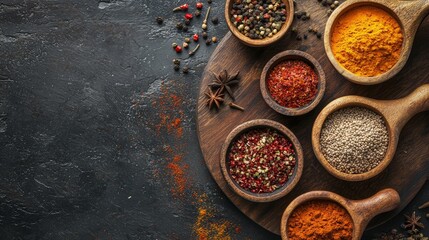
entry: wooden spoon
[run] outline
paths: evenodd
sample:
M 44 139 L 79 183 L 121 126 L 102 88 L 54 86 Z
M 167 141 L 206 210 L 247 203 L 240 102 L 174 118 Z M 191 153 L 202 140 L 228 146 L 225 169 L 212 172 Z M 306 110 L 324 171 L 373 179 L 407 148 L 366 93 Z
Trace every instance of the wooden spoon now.
M 390 163 L 395 153 L 400 133 L 404 125 L 416 114 L 420 112 L 429 110 L 429 84 L 424 84 L 405 97 L 400 99 L 392 100 L 378 100 L 357 96 L 347 96 L 336 99 L 327 105 L 319 114 L 314 123 L 312 131 L 312 140 L 313 150 L 317 158 L 322 165 L 329 173 L 338 178 L 348 181 L 361 181 L 366 180 L 375 176 L 384 170 Z M 327 117 L 332 113 L 340 109 L 352 106 L 358 106 L 368 108 L 378 113 L 384 118 L 389 134 L 389 142 L 386 154 L 378 166 L 367 172 L 359 174 L 350 174 L 342 172 L 333 167 L 326 159 L 321 150 L 320 142 L 319 141 L 322 127 Z
M 290 216 L 297 207 L 306 202 L 313 200 L 330 200 L 339 204 L 347 210 L 351 217 L 353 222 L 353 239 L 356 240 L 360 239 L 369 221 L 378 214 L 392 210 L 398 206 L 400 202 L 400 195 L 393 189 L 388 188 L 381 191 L 369 198 L 362 200 L 350 200 L 329 191 L 313 191 L 301 195 L 291 202 L 284 212 L 282 216 L 280 229 L 282 240 L 288 240 L 287 231 L 288 220 Z
M 369 85 L 380 83 L 385 81 L 391 78 L 399 72 L 404 66 L 410 54 L 416 32 L 424 17 L 428 15 L 429 11 L 429 0 L 400 1 L 384 0 L 372 0 L 368 1 L 356 0 L 351 0 L 345 2 L 333 12 L 327 22 L 324 37 L 324 44 L 326 53 L 329 59 L 338 72 L 351 81 L 358 84 Z M 349 10 L 364 5 L 374 6 L 383 9 L 392 15 L 398 22 L 401 25 L 404 38 L 402 49 L 398 62 L 388 71 L 380 75 L 371 77 L 359 76 L 345 69 L 337 60 L 334 56 L 330 45 L 333 28 L 340 16 Z

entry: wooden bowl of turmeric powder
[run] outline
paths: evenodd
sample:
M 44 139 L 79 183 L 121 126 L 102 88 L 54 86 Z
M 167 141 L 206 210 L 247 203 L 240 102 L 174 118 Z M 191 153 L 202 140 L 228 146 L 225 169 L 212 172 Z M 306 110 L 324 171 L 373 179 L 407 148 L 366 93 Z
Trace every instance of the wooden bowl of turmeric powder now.
M 396 190 L 392 189 L 384 189 L 373 196 L 369 198 L 361 200 L 350 200 L 329 191 L 313 191 L 301 195 L 291 202 L 282 215 L 280 230 L 281 230 L 281 236 L 283 240 L 311 240 L 328 239 L 359 240 L 369 221 L 375 216 L 381 213 L 393 210 L 400 204 L 400 197 Z
M 416 31 L 421 21 L 429 11 L 429 3 L 424 1 L 401 1 L 379 0 L 362 1 L 360 0 L 351 0 L 344 3 L 334 11 L 328 20 L 326 26 L 324 38 L 324 44 L 326 53 L 330 61 L 339 73 L 352 82 L 364 85 L 371 85 L 380 83 L 392 78 L 403 68 L 409 56 Z

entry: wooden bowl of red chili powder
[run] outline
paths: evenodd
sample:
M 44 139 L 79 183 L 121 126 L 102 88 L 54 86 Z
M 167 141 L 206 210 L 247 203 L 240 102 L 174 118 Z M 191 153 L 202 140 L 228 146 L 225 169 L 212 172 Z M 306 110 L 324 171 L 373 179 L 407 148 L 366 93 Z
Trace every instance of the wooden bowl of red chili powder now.
M 296 50 L 287 50 L 279 53 L 268 61 L 262 71 L 260 81 L 260 87 L 262 95 L 266 103 L 273 109 L 279 113 L 284 115 L 293 116 L 302 115 L 308 113 L 316 107 L 323 97 L 325 91 L 326 85 L 325 75 L 323 69 L 317 60 L 310 55 L 304 52 Z
M 381 213 L 393 210 L 400 204 L 400 195 L 393 189 L 384 189 L 373 196 L 369 198 L 361 200 L 350 200 L 329 191 L 313 191 L 301 195 L 291 202 L 284 212 L 281 221 L 281 236 L 283 240 L 356 240 L 361 239 L 362 234 L 370 220 L 375 216 Z
M 221 170 L 225 179 L 230 187 L 234 191 L 240 196 L 250 201 L 257 202 L 268 202 L 276 200 L 288 194 L 297 184 L 301 176 L 304 164 L 302 147 L 294 134 L 287 128 L 283 125 L 277 122 L 265 119 L 258 119 L 243 123 L 232 130 L 227 137 L 221 150 L 220 163 Z

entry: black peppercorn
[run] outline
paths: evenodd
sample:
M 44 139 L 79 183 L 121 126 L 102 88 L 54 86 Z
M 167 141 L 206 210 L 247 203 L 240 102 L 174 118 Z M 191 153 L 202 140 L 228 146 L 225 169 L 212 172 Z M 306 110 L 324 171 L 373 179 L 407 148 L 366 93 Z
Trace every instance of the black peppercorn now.
M 164 21 L 162 17 L 157 17 L 156 20 L 157 23 L 161 25 L 163 22 Z
M 207 39 L 206 41 L 206 45 L 210 45 L 211 43 L 211 39 Z
M 207 1 L 210 5 L 212 2 L 212 0 L 207 0 Z
M 194 14 L 196 17 L 200 17 L 201 15 L 201 11 L 200 10 L 196 10 Z
M 176 24 L 176 28 L 179 30 L 182 30 L 184 26 L 183 25 L 183 24 L 179 22 L 179 23 Z
M 307 39 L 309 37 L 305 34 L 303 35 L 304 39 Z
M 180 65 L 180 63 L 181 63 L 179 59 L 173 59 L 173 64 L 176 65 Z
M 207 31 L 206 33 L 205 30 L 202 34 L 203 39 L 207 39 L 208 37 Z
M 188 31 L 188 27 L 186 26 L 184 26 L 182 30 L 183 32 L 187 32 Z
M 190 25 L 191 21 L 189 19 L 185 19 L 184 23 L 186 24 L 184 25 Z
M 211 20 L 214 25 L 215 23 L 215 25 L 219 23 L 219 21 L 218 17 L 213 17 Z
M 183 66 L 182 72 L 186 74 L 189 72 L 189 68 L 190 67 L 186 66 L 184 68 Z
M 319 38 L 319 40 L 322 36 L 323 35 L 319 32 L 316 33 L 317 38 Z
M 181 70 L 180 69 L 180 66 L 176 64 L 174 66 L 174 70 L 177 71 Z

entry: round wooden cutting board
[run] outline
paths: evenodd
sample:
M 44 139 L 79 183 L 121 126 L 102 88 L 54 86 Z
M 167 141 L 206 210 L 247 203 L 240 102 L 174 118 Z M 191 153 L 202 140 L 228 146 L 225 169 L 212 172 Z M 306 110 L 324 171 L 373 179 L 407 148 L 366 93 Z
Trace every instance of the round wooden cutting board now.
M 412 200 L 428 178 L 429 174 L 429 112 L 420 113 L 410 120 L 403 129 L 395 156 L 388 168 L 375 178 L 361 182 L 348 182 L 337 179 L 329 174 L 318 162 L 313 152 L 311 142 L 311 130 L 315 119 L 323 107 L 336 98 L 347 95 L 358 95 L 378 99 L 394 99 L 406 96 L 416 88 L 425 83 L 429 83 L 429 25 L 428 18 L 423 22 L 418 31 L 410 57 L 405 67 L 396 77 L 381 84 L 373 86 L 362 86 L 351 83 L 342 77 L 331 65 L 324 51 L 323 42 L 307 31 L 309 26 L 316 26 L 321 31 L 326 21 L 326 8 L 321 7 L 317 1 L 299 1 L 298 10 L 305 10 L 312 13 L 310 22 L 298 22 L 300 32 L 308 34 L 308 40 L 296 41 L 294 34 L 289 34 L 272 46 L 261 48 L 246 47 L 228 32 L 213 54 L 203 74 L 199 94 L 197 116 L 198 135 L 201 149 L 207 166 L 213 177 L 228 198 L 246 215 L 261 226 L 274 233 L 279 234 L 282 213 L 291 201 L 301 194 L 314 190 L 329 190 L 350 199 L 361 199 L 369 197 L 382 189 L 390 187 L 395 189 L 400 193 L 401 201 L 400 207 L 393 211 L 378 216 L 370 223 L 371 227 L 386 221 L 398 213 Z M 252 203 L 238 196 L 230 189 L 222 175 L 219 163 L 221 146 L 232 129 L 243 122 L 262 118 L 279 121 L 295 133 L 303 148 L 304 154 L 304 171 L 298 184 L 288 195 L 274 202 L 268 203 Z M 325 71 L 327 84 L 325 96 L 319 105 L 310 113 L 297 117 L 289 117 L 283 116 L 270 109 L 261 96 L 259 85 L 260 74 L 266 62 L 277 53 L 288 49 L 298 49 L 313 55 L 320 63 Z M 214 79 L 213 73 L 217 74 L 226 69 L 231 74 L 240 71 L 240 84 L 234 88 L 235 102 L 245 108 L 244 112 L 232 109 L 225 105 L 218 111 L 208 109 L 204 93 L 207 89 L 207 85 Z M 226 103 L 231 100 L 226 97 Z

